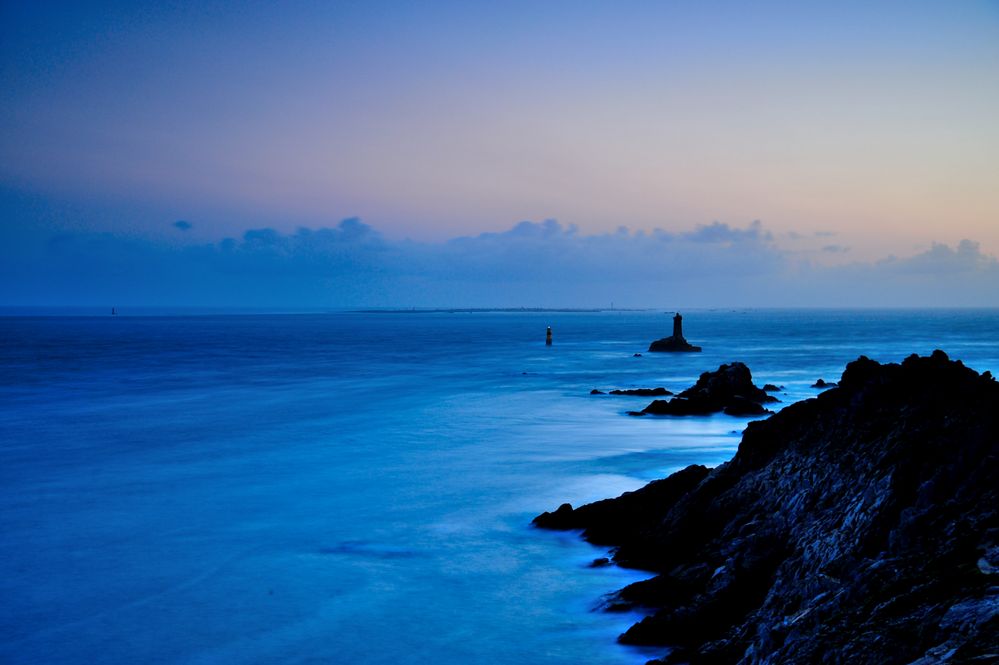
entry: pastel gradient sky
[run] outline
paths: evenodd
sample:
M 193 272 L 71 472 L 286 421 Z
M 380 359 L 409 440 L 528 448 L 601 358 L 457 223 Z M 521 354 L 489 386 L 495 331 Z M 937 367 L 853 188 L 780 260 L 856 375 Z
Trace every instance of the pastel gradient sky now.
M 0 210 L 8 253 L 43 255 L 52 238 L 81 233 L 140 242 L 179 255 L 193 243 L 220 247 L 228 236 L 245 245 L 247 229 L 265 229 L 289 239 L 301 228 L 337 230 L 341 220 L 356 217 L 382 244 L 442 252 L 458 237 L 504 237 L 520 221 L 556 219 L 577 238 L 599 238 L 626 226 L 631 236 L 695 234 L 717 222 L 729 229 L 758 229 L 779 262 L 822 269 L 965 251 L 992 280 L 999 247 L 999 2 L 576 2 L 0 3 Z M 84 301 L 107 295 L 58 291 L 59 270 L 8 266 L 4 277 L 30 286 L 0 290 L 7 302 Z M 134 298 L 159 303 L 165 296 L 139 294 Z

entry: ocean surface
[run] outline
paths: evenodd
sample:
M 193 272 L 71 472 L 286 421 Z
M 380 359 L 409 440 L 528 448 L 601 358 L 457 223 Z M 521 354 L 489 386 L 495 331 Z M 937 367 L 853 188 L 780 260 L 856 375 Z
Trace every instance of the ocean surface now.
M 837 380 L 845 364 L 862 354 L 891 363 L 939 348 L 977 370 L 999 371 L 999 310 L 913 311 L 684 311 L 684 333 L 701 354 L 645 354 L 649 341 L 671 333 L 671 316 L 664 312 L 380 312 L 376 313 L 140 315 L 125 310 L 118 316 L 4 316 L 0 327 L 0 663 L 386 663 L 636 664 L 663 652 L 619 646 L 614 638 L 639 616 L 595 611 L 603 596 L 646 574 L 588 563 L 608 553 L 569 534 L 531 529 L 531 517 L 542 511 L 616 495 L 692 463 L 716 465 L 732 457 L 748 419 L 727 417 L 633 418 L 624 412 L 645 407 L 650 398 L 589 395 L 591 389 L 664 386 L 677 392 L 723 362 L 746 361 L 757 383 L 782 384 L 781 406 L 816 395 L 815 379 Z M 554 346 L 543 345 L 547 325 L 554 327 Z

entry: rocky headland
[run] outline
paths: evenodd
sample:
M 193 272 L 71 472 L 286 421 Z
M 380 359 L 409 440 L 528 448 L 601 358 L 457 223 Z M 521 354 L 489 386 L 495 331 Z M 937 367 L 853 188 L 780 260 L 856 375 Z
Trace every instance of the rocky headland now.
M 721 365 L 716 371 L 702 373 L 695 385 L 683 391 L 669 400 L 655 400 L 641 411 L 630 413 L 634 415 L 705 415 L 721 412 L 731 415 L 744 416 L 762 415 L 770 412 L 762 404 L 779 401 L 753 383 L 751 372 L 744 363 L 735 362 Z
M 880 364 L 864 357 L 847 365 L 838 386 L 748 426 L 733 460 L 712 470 L 694 465 L 634 492 L 574 509 L 567 504 L 534 519 L 537 526 L 553 529 L 579 529 L 591 543 L 616 546 L 612 559 L 619 565 L 653 571 L 657 576 L 617 591 L 608 608 L 642 606 L 652 613 L 621 636 L 622 643 L 671 646 L 662 663 L 914 663 L 999 663 L 999 386 L 989 373 L 979 374 L 937 351 L 928 357 L 911 356 L 900 364 Z

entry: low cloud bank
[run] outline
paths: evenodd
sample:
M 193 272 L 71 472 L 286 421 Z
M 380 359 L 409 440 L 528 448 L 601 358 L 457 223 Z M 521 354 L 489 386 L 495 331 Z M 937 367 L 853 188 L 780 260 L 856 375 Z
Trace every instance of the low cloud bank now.
M 999 262 L 968 240 L 954 248 L 939 243 L 916 256 L 822 268 L 797 260 L 795 253 L 783 249 L 759 221 L 740 228 L 717 222 L 684 232 L 632 232 L 623 227 L 614 232 L 588 235 L 554 221 L 523 222 L 504 232 L 456 238 L 440 244 L 389 240 L 358 219 L 346 219 L 334 227 L 284 233 L 268 228 L 248 230 L 241 237 L 200 244 L 188 238 L 189 223 L 172 225 L 183 232 L 170 241 L 83 231 L 44 233 L 9 225 L 0 234 L 0 305 L 104 305 L 109 303 L 160 306 L 321 307 L 391 307 L 534 306 L 619 307 L 834 306 L 999 306 Z

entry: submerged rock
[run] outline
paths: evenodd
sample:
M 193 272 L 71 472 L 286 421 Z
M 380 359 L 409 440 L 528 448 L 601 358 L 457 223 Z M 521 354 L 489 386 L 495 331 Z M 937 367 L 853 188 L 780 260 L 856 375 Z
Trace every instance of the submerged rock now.
M 671 645 L 667 663 L 876 663 L 995 662 L 999 648 L 999 458 L 999 384 L 938 352 L 929 357 L 910 357 L 900 364 L 881 364 L 863 357 L 847 365 L 838 388 L 789 406 L 768 419 L 749 424 L 734 459 L 712 471 L 695 465 L 620 497 L 574 508 L 567 504 L 534 520 L 540 528 L 583 529 L 584 538 L 603 545 L 617 545 L 616 564 L 655 571 L 659 575 L 621 590 L 610 605 L 654 607 L 654 611 L 619 638 L 625 643 Z
M 722 411 L 730 415 L 748 416 L 765 414 L 770 412 L 761 404 L 779 401 L 753 384 L 751 373 L 747 366 L 739 361 L 729 364 L 723 364 L 716 371 L 702 373 L 695 385 L 680 393 L 672 400 L 655 400 L 644 409 L 643 413 L 659 415 L 706 415 Z

